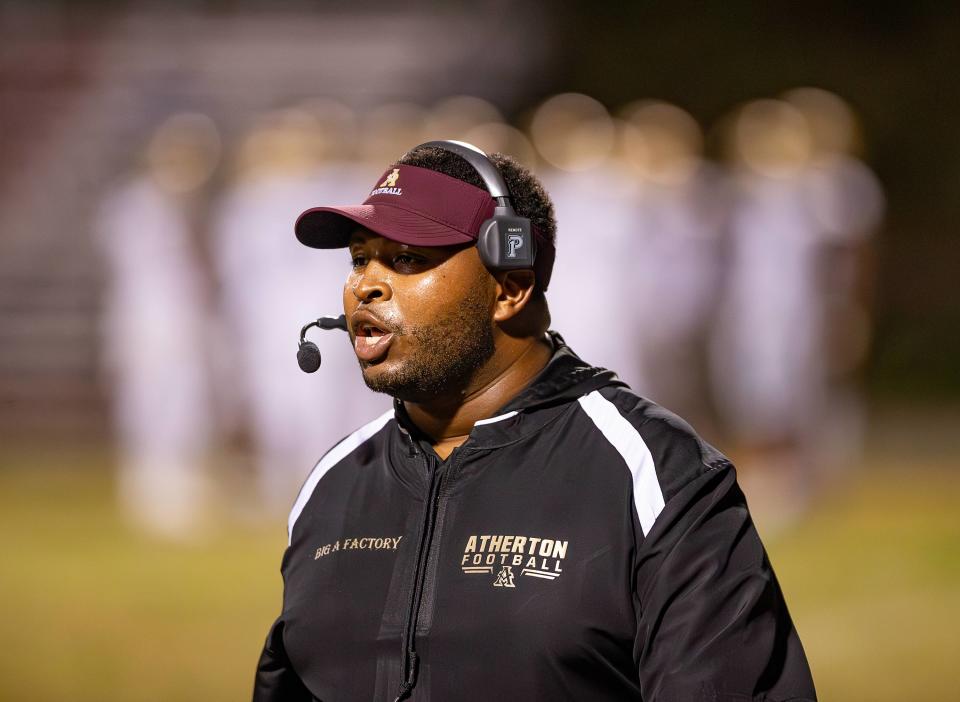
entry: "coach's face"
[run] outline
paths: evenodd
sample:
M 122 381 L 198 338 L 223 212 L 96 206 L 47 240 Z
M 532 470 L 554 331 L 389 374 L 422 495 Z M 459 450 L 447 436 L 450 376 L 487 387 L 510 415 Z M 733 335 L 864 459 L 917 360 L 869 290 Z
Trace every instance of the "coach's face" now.
M 475 246 L 418 247 L 399 243 L 361 228 L 352 236 L 349 247 L 351 267 L 344 289 L 344 307 L 350 335 L 366 384 L 372 389 L 408 401 L 421 402 L 461 390 L 494 353 L 494 309 L 496 302 L 496 282 L 481 262 Z

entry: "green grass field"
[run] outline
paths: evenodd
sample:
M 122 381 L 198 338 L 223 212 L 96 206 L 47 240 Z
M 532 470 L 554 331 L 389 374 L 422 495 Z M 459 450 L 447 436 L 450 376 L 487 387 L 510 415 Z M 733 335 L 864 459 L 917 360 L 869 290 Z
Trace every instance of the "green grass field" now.
M 92 451 L 62 455 L 0 457 L 0 635 L 6 646 L 0 658 L 0 700 L 96 702 L 249 700 L 254 666 L 268 626 L 279 609 L 281 585 L 278 569 L 285 538 L 284 520 L 255 525 L 224 512 L 217 533 L 198 545 L 175 547 L 143 538 L 125 529 L 113 505 L 110 476 L 103 455 Z M 907 466 L 889 457 L 884 465 L 872 463 L 827 499 L 799 526 L 766 543 L 810 658 L 821 701 L 960 700 L 956 663 L 960 639 L 960 472 L 933 457 Z

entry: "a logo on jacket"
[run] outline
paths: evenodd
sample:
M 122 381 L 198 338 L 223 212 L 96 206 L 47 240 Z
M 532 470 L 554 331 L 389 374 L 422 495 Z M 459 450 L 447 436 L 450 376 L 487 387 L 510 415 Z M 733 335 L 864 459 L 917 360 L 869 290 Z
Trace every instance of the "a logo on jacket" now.
M 471 535 L 466 542 L 461 563 L 461 571 L 466 574 L 496 574 L 493 580 L 493 586 L 515 588 L 513 568 L 520 568 L 520 575 L 553 581 L 563 573 L 562 566 L 567 553 L 568 541 L 548 538 L 517 535 Z
M 508 565 L 501 566 L 501 568 L 496 580 L 492 583 L 497 587 L 508 587 L 513 588 L 515 587 L 512 567 Z

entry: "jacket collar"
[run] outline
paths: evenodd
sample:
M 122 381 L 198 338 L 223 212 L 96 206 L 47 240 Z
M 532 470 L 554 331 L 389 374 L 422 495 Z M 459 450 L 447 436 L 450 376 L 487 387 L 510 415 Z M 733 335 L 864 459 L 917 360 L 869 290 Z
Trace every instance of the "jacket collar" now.
M 554 351 L 547 364 L 528 386 L 503 406 L 489 418 L 476 422 L 467 443 L 474 448 L 491 448 L 516 441 L 541 428 L 558 415 L 569 402 L 600 388 L 608 386 L 627 387 L 612 371 L 590 365 L 578 357 L 557 332 L 548 330 L 547 334 Z M 415 441 L 427 452 L 432 452 L 429 439 L 420 432 L 410 419 L 401 401 L 394 399 L 396 421 L 406 442 Z
M 544 368 L 521 393 L 506 404 L 497 414 L 513 411 L 523 411 L 567 402 L 578 398 L 595 390 L 609 385 L 626 386 L 613 371 L 587 364 L 569 347 L 558 332 L 549 330 L 547 334 L 554 349 L 553 355 Z

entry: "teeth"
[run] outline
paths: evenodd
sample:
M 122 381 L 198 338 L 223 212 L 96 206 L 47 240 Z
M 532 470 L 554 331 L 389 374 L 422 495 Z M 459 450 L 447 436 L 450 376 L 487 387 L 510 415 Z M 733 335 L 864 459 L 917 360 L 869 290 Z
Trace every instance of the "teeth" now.
M 382 330 L 378 328 L 371 325 L 362 325 L 358 330 L 358 336 L 368 337 L 373 336 L 377 337 L 385 335 L 387 333 Z
M 377 336 L 372 335 L 363 337 L 364 341 L 365 341 L 366 345 L 371 346 L 369 345 L 374 345 L 379 342 L 382 336 Z

